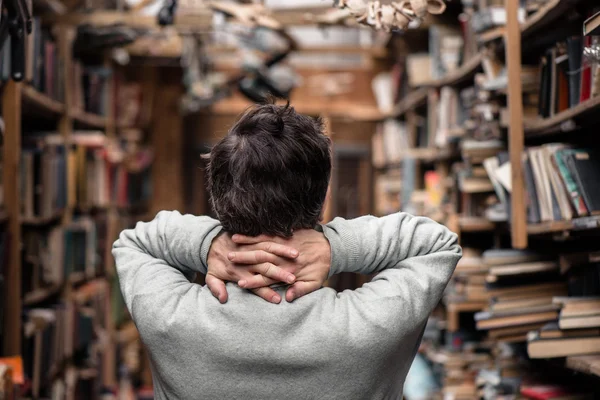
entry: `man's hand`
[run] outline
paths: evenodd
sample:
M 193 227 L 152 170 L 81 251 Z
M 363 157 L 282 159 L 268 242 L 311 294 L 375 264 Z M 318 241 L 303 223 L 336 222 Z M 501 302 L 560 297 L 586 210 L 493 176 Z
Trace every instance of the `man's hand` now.
M 236 282 L 243 280 L 262 280 L 262 285 L 254 287 L 253 292 L 269 302 L 278 303 L 282 300 L 275 291 L 268 287 L 271 283 L 280 282 L 292 283 L 297 280 L 293 273 L 274 264 L 283 264 L 285 259 L 294 260 L 298 255 L 298 251 L 286 245 L 274 243 L 258 243 L 252 246 L 242 246 L 235 243 L 231 240 L 230 236 L 224 233 L 213 240 L 208 256 L 208 269 L 205 281 L 211 292 L 221 303 L 225 303 L 228 297 L 225 282 L 229 281 Z M 237 265 L 227 257 L 231 254 L 236 254 L 243 259 L 252 261 L 244 265 Z
M 232 240 L 237 244 L 249 245 L 245 249 L 263 248 L 272 249 L 281 246 L 297 249 L 300 254 L 295 258 L 282 258 L 274 263 L 279 267 L 295 275 L 296 280 L 286 292 L 286 300 L 289 302 L 321 288 L 329 274 L 331 262 L 331 250 L 329 242 L 322 233 L 309 229 L 295 231 L 293 237 L 288 239 L 268 236 L 248 237 L 241 235 L 233 235 Z M 248 289 L 265 289 L 264 287 L 276 282 L 259 275 L 237 281 L 240 287 Z M 234 252 L 228 255 L 229 260 L 237 264 L 243 264 L 252 265 L 263 260 L 253 257 L 260 253 L 246 252 Z

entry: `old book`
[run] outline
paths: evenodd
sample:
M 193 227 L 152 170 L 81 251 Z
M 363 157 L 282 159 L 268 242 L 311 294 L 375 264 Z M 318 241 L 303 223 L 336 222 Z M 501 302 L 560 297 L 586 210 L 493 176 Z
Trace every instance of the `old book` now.
M 554 154 L 554 160 L 561 178 L 565 186 L 574 209 L 578 216 L 586 216 L 589 212 L 574 176 L 567 164 L 568 157 L 579 150 L 564 148 L 562 149 L 557 149 Z
M 544 256 L 536 252 L 530 250 L 508 249 L 490 249 L 485 251 L 484 251 L 482 255 L 484 263 L 489 266 L 502 265 L 514 264 L 532 262 L 543 260 Z
M 561 311 L 561 317 L 576 317 L 600 314 L 600 301 L 590 301 L 588 302 L 578 302 L 568 303 L 564 305 Z
M 553 220 L 551 192 L 548 180 L 543 166 L 542 149 L 537 147 L 527 149 L 531 163 L 538 201 L 538 205 L 540 213 L 540 220 L 544 222 Z
M 531 158 L 528 152 L 523 152 L 523 167 L 526 192 L 527 212 L 527 221 L 530 223 L 539 223 L 541 219 L 537 190 L 533 173 Z
M 568 338 L 573 337 L 583 337 L 600 336 L 600 328 L 583 329 L 563 330 L 560 329 L 558 322 L 554 321 L 547 324 L 540 328 L 539 335 L 541 339 L 546 339 Z
M 505 275 L 516 275 L 538 273 L 552 271 L 558 271 L 558 263 L 553 261 L 541 261 L 539 262 L 524 263 L 516 264 L 498 265 L 490 267 L 489 272 L 490 274 L 498 276 Z
M 492 297 L 499 297 L 511 295 L 518 296 L 525 296 L 534 297 L 536 293 L 543 293 L 564 292 L 566 285 L 564 282 L 551 282 L 547 283 L 542 283 L 526 285 L 520 285 L 512 287 L 490 289 L 489 292 Z
M 600 301 L 600 297 L 594 296 L 557 296 L 552 299 L 554 304 L 564 305 L 583 302 L 581 303 L 595 302 Z
M 528 336 L 528 344 L 527 348 L 530 358 L 553 358 L 570 356 L 575 355 L 579 355 L 592 354 L 600 352 L 600 336 L 592 337 L 577 337 L 553 339 L 544 339 L 540 338 L 539 332 L 531 332 Z
M 406 61 L 408 80 L 409 86 L 414 88 L 420 86 L 430 83 L 433 79 L 431 74 L 432 68 L 432 57 L 427 53 L 415 53 L 407 56 Z
M 523 384 L 520 390 L 521 395 L 528 399 L 537 400 L 593 400 L 593 395 L 586 393 L 582 393 L 576 390 L 571 390 L 562 386 L 549 384 L 532 385 L 528 384 Z
M 548 322 L 554 320 L 558 317 L 558 311 L 546 311 L 544 312 L 530 314 L 514 315 L 485 319 L 480 320 L 475 323 L 478 330 L 486 330 L 505 327 Z
M 539 297 L 520 299 L 499 301 L 494 298 L 489 308 L 493 311 L 511 310 L 544 305 L 552 303 L 552 296 L 543 296 Z
M 556 152 L 565 148 L 564 144 L 555 143 L 547 144 L 543 146 L 545 166 L 548 172 L 550 179 L 551 188 L 558 204 L 562 219 L 567 220 L 571 220 L 573 217 L 573 213 L 572 208 L 566 187 L 564 185 L 559 173 L 558 168 L 554 160 Z
M 510 336 L 524 334 L 541 329 L 544 324 L 542 323 L 535 324 L 525 325 L 506 327 L 508 328 L 503 328 L 493 329 L 489 330 L 488 335 L 491 338 L 495 338 L 505 336 Z
M 599 12 L 585 20 L 583 26 L 583 33 L 585 36 L 594 35 L 600 35 L 600 12 Z
M 573 36 L 567 39 L 568 64 L 570 73 L 569 75 L 569 99 L 570 107 L 573 107 L 579 104 L 581 96 L 581 74 L 583 47 L 583 39 L 579 36 Z
M 567 155 L 567 165 L 574 177 L 587 208 L 590 213 L 600 212 L 600 185 L 594 184 L 600 181 L 600 158 L 594 153 L 581 151 Z
M 581 316 L 565 317 L 561 316 L 559 320 L 559 327 L 562 329 L 574 329 L 594 327 L 600 327 L 600 312 L 592 315 Z

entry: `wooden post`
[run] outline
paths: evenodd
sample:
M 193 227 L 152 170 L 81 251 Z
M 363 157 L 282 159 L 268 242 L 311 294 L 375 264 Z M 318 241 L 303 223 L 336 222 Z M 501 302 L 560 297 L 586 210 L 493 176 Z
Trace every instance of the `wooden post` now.
M 528 243 L 526 217 L 526 208 L 522 164 L 521 160 L 524 148 L 523 106 L 521 74 L 521 34 L 518 16 L 519 0 L 505 0 L 505 4 L 507 19 L 505 39 L 506 57 L 508 76 L 508 105 L 510 117 L 509 138 L 509 146 L 512 180 L 511 209 L 511 229 L 512 247 L 517 248 L 526 248 Z
M 112 279 L 115 274 L 114 261 L 111 251 L 119 216 L 117 206 L 111 201 L 108 207 L 106 215 L 106 247 L 104 257 L 104 273 L 107 284 L 105 292 L 106 302 L 108 309 L 104 317 L 104 325 L 106 332 L 107 339 L 102 350 L 103 363 L 103 380 L 102 384 L 106 387 L 114 387 L 117 383 L 116 358 L 116 331 L 112 314 L 111 297 L 111 285 L 116 283 Z M 115 139 L 117 135 L 117 128 L 113 102 L 114 98 L 115 82 L 114 70 L 108 85 L 108 94 L 105 99 L 106 115 L 106 137 Z M 109 68 L 112 66 L 110 58 L 106 56 L 104 62 L 104 67 Z
M 154 214 L 162 210 L 175 210 L 184 211 L 184 183 L 186 174 L 183 168 L 184 163 L 183 156 L 184 152 L 183 119 L 179 110 L 179 102 L 183 92 L 179 75 L 163 71 L 159 79 L 158 96 L 154 99 L 151 128 L 152 144 L 155 152 L 155 156 L 152 171 L 152 177 L 153 197 L 150 211 Z
M 72 171 L 75 167 L 73 158 L 71 155 L 73 151 L 68 142 L 70 139 L 73 129 L 73 119 L 72 119 L 74 99 L 72 98 L 74 81 L 71 75 L 72 69 L 72 45 L 69 33 L 71 28 L 65 25 L 58 26 L 58 36 L 59 56 L 62 61 L 62 70 L 64 86 L 64 96 L 65 112 L 60 118 L 58 126 L 59 132 L 65 141 L 67 152 L 67 171 Z M 69 198 L 66 209 L 63 216 L 63 223 L 69 223 L 72 219 L 75 203 L 75 198 Z M 75 193 L 75 188 L 72 186 L 77 183 L 72 179 L 67 179 L 68 194 Z M 69 177 L 73 176 L 71 173 L 67 172 Z
M 327 116 L 322 116 L 325 126 L 325 133 L 329 136 L 332 141 L 331 155 L 332 159 L 332 168 L 329 187 L 328 188 L 327 196 L 325 201 L 323 214 L 323 218 L 322 222 L 325 223 L 330 222 L 334 217 L 334 189 L 333 191 L 335 177 L 334 176 L 334 168 L 333 164 L 335 160 L 335 154 L 333 148 L 333 144 L 332 123 L 331 118 Z
M 21 84 L 10 80 L 6 84 L 3 95 L 2 112 L 5 122 L 5 133 L 3 149 L 3 177 L 5 205 L 8 218 L 7 222 L 8 236 L 8 264 L 4 265 L 5 290 L 4 313 L 4 320 L 2 325 L 4 332 L 3 354 L 8 357 L 21 354 L 21 252 L 20 195 L 19 175 L 21 148 Z

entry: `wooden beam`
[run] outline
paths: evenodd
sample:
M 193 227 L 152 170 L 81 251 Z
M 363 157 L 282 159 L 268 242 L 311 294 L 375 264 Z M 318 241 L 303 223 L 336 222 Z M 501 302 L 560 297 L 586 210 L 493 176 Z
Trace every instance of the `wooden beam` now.
M 508 105 L 511 123 L 509 129 L 509 148 L 511 167 L 512 183 L 511 206 L 511 231 L 512 247 L 517 248 L 526 248 L 528 241 L 526 219 L 525 189 L 522 166 L 522 156 L 524 149 L 524 129 L 523 122 L 524 118 L 522 94 L 521 69 L 521 32 L 518 17 L 519 0 L 505 0 L 505 4 L 507 19 L 505 40 L 506 58 L 508 74 Z
M 105 26 L 117 24 L 123 24 L 131 27 L 140 28 L 159 28 L 157 16 L 146 16 L 130 12 L 108 11 L 95 11 L 88 13 L 69 13 L 62 15 L 51 15 L 43 16 L 43 21 L 54 24 L 58 23 L 70 25 L 80 25 L 87 24 L 95 26 Z M 197 30 L 205 30 L 212 27 L 212 12 L 207 11 L 195 14 L 187 14 L 177 13 L 174 23 L 175 27 L 193 28 Z
M 3 149 L 3 177 L 5 204 L 7 214 L 8 242 L 8 263 L 4 265 L 5 291 L 3 331 L 3 355 L 8 356 L 15 356 L 21 353 L 21 267 L 21 231 L 20 212 L 21 202 L 20 196 L 19 173 L 21 149 L 21 84 L 9 79 L 4 89 L 2 105 L 2 113 L 5 123 L 5 135 Z
M 183 89 L 179 75 L 169 71 L 161 71 L 163 75 L 159 76 L 158 97 L 154 99 L 151 127 L 151 139 L 155 154 L 152 170 L 152 177 L 153 197 L 150 211 L 154 214 L 162 210 L 173 210 L 184 211 L 184 182 L 185 176 L 183 156 L 184 152 L 183 127 L 183 119 L 180 113 L 179 101 L 183 93 Z

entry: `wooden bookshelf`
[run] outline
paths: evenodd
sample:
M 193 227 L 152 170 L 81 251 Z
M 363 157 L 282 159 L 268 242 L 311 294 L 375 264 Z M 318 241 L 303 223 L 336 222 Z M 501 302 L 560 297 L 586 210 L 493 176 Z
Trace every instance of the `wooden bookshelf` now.
M 65 104 L 53 99 L 30 86 L 27 85 L 22 87 L 23 111 L 24 114 L 41 114 L 52 115 L 58 117 L 65 113 Z
M 60 222 L 64 215 L 64 211 L 60 211 L 46 217 L 21 217 L 21 223 L 26 226 L 38 226 L 38 227 L 47 225 Z
M 547 222 L 536 224 L 528 224 L 527 229 L 528 234 L 533 235 L 537 235 L 551 233 L 555 233 L 569 230 L 573 228 L 573 221 L 553 221 L 551 222 Z
M 4 210 L 0 210 L 0 224 L 6 223 L 8 220 L 8 215 L 6 211 Z
M 107 117 L 78 110 L 72 113 L 71 116 L 75 123 L 77 123 L 85 127 L 102 129 L 106 128 L 108 121 Z
M 54 286 L 35 290 L 31 292 L 25 293 L 23 300 L 23 305 L 30 306 L 42 302 L 60 293 L 64 286 L 59 284 L 58 286 Z
M 434 87 L 438 88 L 446 86 L 455 86 L 470 80 L 474 77 L 475 73 L 480 69 L 483 58 L 483 54 L 480 52 L 466 61 L 457 69 L 451 72 L 443 78 L 437 80 L 425 85 L 427 87 Z
M 412 110 L 427 103 L 427 98 L 429 90 L 428 88 L 422 87 L 411 92 L 400 101 L 399 103 L 394 106 L 394 108 L 387 117 L 392 118 L 398 118 L 404 115 L 408 111 Z
M 577 127 L 576 121 L 588 119 L 599 120 L 600 104 L 600 96 L 598 96 L 581 103 L 576 106 L 559 113 L 549 118 L 541 118 L 534 120 L 524 121 L 525 129 L 525 133 L 527 137 L 534 137 L 563 132 L 567 132 L 573 130 Z
M 533 14 L 526 19 L 524 23 L 520 25 L 521 34 L 523 38 L 529 37 L 537 33 L 562 16 L 582 0 L 551 0 L 542 6 Z M 497 27 L 478 35 L 478 43 L 483 44 L 503 38 L 507 31 L 507 27 Z
M 585 356 L 572 356 L 566 358 L 565 366 L 569 369 L 598 377 L 600 377 L 600 355 L 587 355 Z
M 485 232 L 494 231 L 496 228 L 496 224 L 488 219 L 481 217 L 475 217 L 459 216 L 459 225 L 461 232 Z
M 120 327 L 116 333 L 116 339 L 118 343 L 124 344 L 129 343 L 139 338 L 139 333 L 133 321 L 128 321 L 121 327 Z
M 570 231 L 582 231 L 596 229 L 600 228 L 600 216 L 592 216 L 590 217 L 582 217 L 566 221 L 553 221 L 536 224 L 529 224 L 527 228 L 528 235 L 537 235 Z

